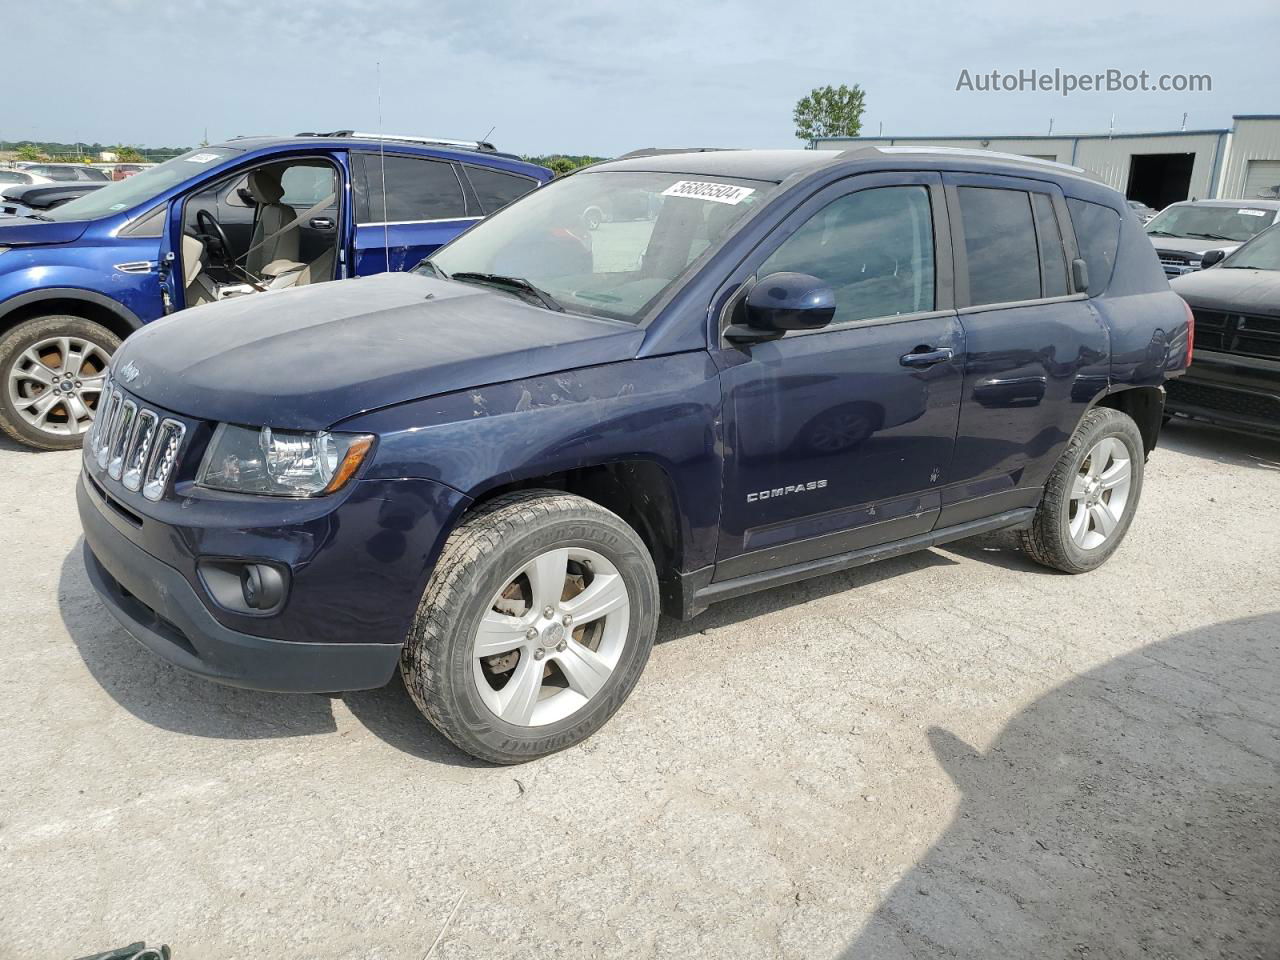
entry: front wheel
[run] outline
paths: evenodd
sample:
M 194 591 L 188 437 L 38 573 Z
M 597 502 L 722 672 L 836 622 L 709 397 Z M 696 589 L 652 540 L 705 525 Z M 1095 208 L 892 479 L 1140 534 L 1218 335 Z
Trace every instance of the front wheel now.
M 99 324 L 76 316 L 51 315 L 33 318 L 16 326 L 0 339 L 0 429 L 15 440 L 36 449 L 57 450 L 78 448 L 94 417 L 102 392 L 110 358 L 120 345 L 120 339 Z
M 1135 422 L 1122 412 L 1109 408 L 1095 408 L 1085 415 L 1051 473 L 1031 527 L 1021 535 L 1023 549 L 1039 563 L 1069 573 L 1083 573 L 1102 565 L 1118 547 L 1132 522 L 1143 486 L 1145 455 L 1142 437 Z
M 506 495 L 474 511 L 450 536 L 435 567 L 402 656 L 401 669 L 411 697 L 435 727 L 467 753 L 497 763 L 521 762 L 572 746 L 599 729 L 631 693 L 647 661 L 655 635 L 658 616 L 658 587 L 652 559 L 637 533 L 613 513 L 586 499 L 543 489 Z

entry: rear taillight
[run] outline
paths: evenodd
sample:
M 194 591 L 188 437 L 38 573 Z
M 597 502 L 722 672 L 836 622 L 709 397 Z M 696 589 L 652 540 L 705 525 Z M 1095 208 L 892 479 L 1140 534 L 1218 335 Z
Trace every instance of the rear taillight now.
M 1189 367 L 1192 361 L 1195 335 L 1195 321 L 1194 314 L 1188 303 L 1184 300 L 1184 308 L 1186 312 L 1187 328 L 1186 345 L 1185 366 Z

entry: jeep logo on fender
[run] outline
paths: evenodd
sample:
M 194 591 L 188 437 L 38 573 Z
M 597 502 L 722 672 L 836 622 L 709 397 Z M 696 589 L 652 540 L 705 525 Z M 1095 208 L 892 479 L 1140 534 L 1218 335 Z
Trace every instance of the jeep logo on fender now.
M 813 491 L 824 488 L 828 485 L 828 481 L 825 479 L 748 493 L 745 500 L 749 503 L 754 503 L 761 500 L 774 499 L 793 494 Z

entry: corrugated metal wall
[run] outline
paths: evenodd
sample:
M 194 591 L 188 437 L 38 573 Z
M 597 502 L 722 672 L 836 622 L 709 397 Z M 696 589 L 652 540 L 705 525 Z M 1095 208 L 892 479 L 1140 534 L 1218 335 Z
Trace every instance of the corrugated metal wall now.
M 1220 195 L 1226 198 L 1246 198 L 1246 183 L 1251 161 L 1271 161 L 1280 160 L 1280 117 L 1238 118 L 1233 132 L 1229 154 L 1223 170 Z
M 1192 131 L 1154 135 L 1080 136 L 981 138 L 869 137 L 822 140 L 817 144 L 825 148 L 850 149 L 862 146 L 943 146 L 991 150 L 1029 156 L 1048 157 L 1085 168 L 1122 193 L 1128 185 L 1130 158 L 1136 154 L 1195 153 L 1188 198 L 1245 198 L 1251 168 L 1254 186 L 1263 175 L 1262 162 L 1280 161 L 1280 116 L 1235 116 L 1233 131 Z

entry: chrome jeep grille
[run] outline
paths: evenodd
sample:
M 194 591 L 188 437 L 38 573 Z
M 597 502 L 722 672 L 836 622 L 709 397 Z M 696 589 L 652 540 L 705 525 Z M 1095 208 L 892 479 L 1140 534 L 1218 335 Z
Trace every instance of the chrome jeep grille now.
M 86 438 L 86 454 L 113 479 L 119 480 L 128 491 L 140 491 L 146 499 L 157 501 L 161 499 L 172 477 L 186 427 L 173 418 L 163 418 L 156 412 L 140 405 L 126 394 L 113 381 L 108 381 L 98 408 L 101 412 Z

